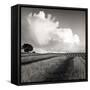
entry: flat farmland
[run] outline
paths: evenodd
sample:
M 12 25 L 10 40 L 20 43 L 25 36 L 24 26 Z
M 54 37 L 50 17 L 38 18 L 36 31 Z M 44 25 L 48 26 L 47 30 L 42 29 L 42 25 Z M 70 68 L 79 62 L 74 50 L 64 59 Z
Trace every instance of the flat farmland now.
M 58 81 L 69 80 L 73 80 L 86 79 L 86 54 L 84 53 L 49 53 L 45 54 L 31 53 L 22 53 L 21 56 L 21 82 L 49 82 Z

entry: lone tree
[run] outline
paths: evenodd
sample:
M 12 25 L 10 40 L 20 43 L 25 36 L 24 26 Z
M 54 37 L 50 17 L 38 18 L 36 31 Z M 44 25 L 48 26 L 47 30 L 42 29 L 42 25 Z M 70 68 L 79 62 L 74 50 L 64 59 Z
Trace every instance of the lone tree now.
M 24 48 L 24 52 L 28 52 L 33 50 L 33 46 L 31 44 L 27 44 L 27 43 L 23 45 L 22 48 L 23 50 Z

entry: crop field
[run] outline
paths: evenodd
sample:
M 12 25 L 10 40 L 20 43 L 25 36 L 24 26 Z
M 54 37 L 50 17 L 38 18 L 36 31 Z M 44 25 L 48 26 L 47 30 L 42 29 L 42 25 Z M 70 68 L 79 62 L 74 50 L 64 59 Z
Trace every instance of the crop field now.
M 84 53 L 49 53 L 45 54 L 33 53 L 22 53 L 21 56 L 21 82 L 45 82 L 43 81 L 48 82 L 48 81 L 51 82 L 56 81 L 71 80 L 75 80 L 86 79 L 86 54 Z

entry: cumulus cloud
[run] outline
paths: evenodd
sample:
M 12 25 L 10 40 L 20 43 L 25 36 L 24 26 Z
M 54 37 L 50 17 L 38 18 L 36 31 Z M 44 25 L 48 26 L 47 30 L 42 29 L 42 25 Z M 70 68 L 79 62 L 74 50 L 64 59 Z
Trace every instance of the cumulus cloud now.
M 36 51 L 41 53 L 44 52 L 44 53 L 47 52 L 58 52 L 69 51 L 73 51 L 73 49 L 74 47 L 76 51 L 77 49 L 78 48 L 80 44 L 80 40 L 78 35 L 73 33 L 71 28 L 61 28 L 59 24 L 59 21 L 56 21 L 55 18 L 56 17 L 54 17 L 50 14 L 46 15 L 44 11 L 40 11 L 39 13 L 33 13 L 35 14 L 30 13 L 27 18 L 29 25 L 30 32 L 32 35 L 33 40 L 35 40 L 36 44 L 37 42 L 39 46 L 42 47 L 42 48 L 37 48 Z M 44 48 L 44 50 L 43 47 L 47 47 L 49 46 L 51 42 L 56 43 L 54 46 L 51 45 L 48 50 Z
M 58 35 L 60 41 L 61 39 L 64 43 L 73 44 L 78 44 L 76 45 L 80 44 L 79 36 L 77 34 L 73 34 L 72 30 L 69 28 L 59 28 L 61 29 L 57 29 L 55 33 L 57 34 L 55 35 Z

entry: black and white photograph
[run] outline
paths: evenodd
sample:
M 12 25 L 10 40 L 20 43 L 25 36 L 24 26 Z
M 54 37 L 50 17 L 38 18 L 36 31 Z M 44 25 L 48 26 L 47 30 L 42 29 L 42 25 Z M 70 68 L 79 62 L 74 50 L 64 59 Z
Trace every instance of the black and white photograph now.
M 32 8 L 22 7 L 21 10 L 21 83 L 32 82 L 30 83 L 37 82 L 56 82 L 74 80 L 82 80 L 86 79 L 86 36 L 86 26 L 85 22 L 86 16 L 85 11 L 81 10 L 76 10 L 50 9 L 36 8 Z

